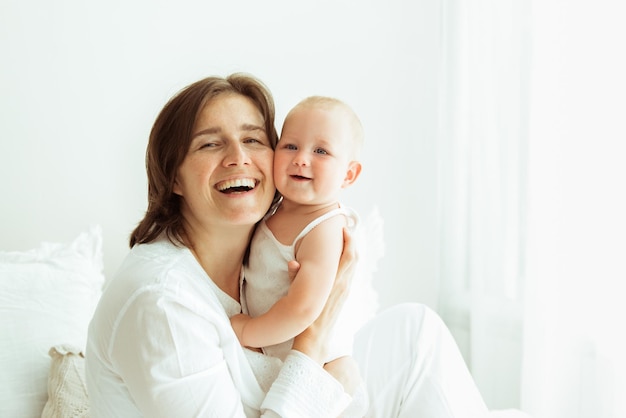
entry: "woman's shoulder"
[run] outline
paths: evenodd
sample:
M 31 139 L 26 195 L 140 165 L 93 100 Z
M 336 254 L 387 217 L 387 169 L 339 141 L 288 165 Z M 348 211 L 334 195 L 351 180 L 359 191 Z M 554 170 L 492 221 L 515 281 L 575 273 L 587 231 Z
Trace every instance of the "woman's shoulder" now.
M 176 263 L 190 255 L 189 249 L 182 244 L 172 242 L 164 236 L 162 236 L 151 242 L 143 244 L 136 244 L 131 250 L 127 258 L 143 260 L 152 264 L 156 263 L 160 265 L 167 264 L 172 264 Z
M 212 287 L 206 273 L 199 265 L 189 250 L 185 247 L 174 245 L 166 239 L 156 241 L 146 244 L 138 244 L 133 247 L 117 272 L 106 285 L 100 303 L 108 306 L 118 313 L 132 306 L 143 305 L 161 305 L 169 303 L 188 305 L 212 310 L 219 305 L 215 303 L 215 291 Z
M 146 244 L 138 244 L 133 247 L 120 267 L 120 272 L 131 268 L 135 274 L 164 278 L 173 273 L 184 272 L 191 269 L 194 274 L 198 273 L 198 267 L 194 257 L 189 249 L 182 244 L 172 242 L 165 237 L 161 237 L 154 241 Z
M 181 283 L 189 285 L 200 275 L 204 274 L 203 270 L 197 270 L 195 259 L 189 250 L 185 246 L 175 244 L 163 237 L 147 244 L 137 244 L 129 252 L 116 273 L 112 278 L 109 283 L 105 284 L 105 292 L 110 287 L 129 295 L 145 291 L 157 292 L 161 293 L 166 292 L 170 289 L 181 289 Z

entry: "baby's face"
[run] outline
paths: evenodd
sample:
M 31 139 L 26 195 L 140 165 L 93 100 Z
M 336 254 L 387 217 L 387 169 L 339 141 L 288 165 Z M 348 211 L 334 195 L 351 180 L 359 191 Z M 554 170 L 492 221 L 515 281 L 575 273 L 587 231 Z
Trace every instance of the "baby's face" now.
M 347 187 L 346 178 L 350 172 L 351 158 L 354 153 L 354 133 L 348 118 L 342 110 L 306 106 L 291 112 L 285 121 L 279 142 L 275 151 L 274 164 L 274 184 L 285 198 L 302 204 L 321 204 L 336 201 L 342 188 Z

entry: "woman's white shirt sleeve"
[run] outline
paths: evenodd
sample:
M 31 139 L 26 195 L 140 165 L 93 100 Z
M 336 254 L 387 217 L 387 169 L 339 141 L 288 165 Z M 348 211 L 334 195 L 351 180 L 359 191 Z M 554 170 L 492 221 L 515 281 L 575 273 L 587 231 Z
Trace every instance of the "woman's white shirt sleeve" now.
M 344 392 L 339 383 L 335 380 L 315 362 L 305 355 L 295 350 L 291 350 L 287 357 L 278 377 L 274 382 L 262 405 L 262 410 L 272 410 L 282 417 L 296 417 L 300 416 L 323 417 L 337 417 L 348 405 L 353 399 Z M 318 384 L 325 380 L 328 380 L 333 390 Z
M 120 323 L 111 348 L 112 365 L 119 373 L 136 405 L 143 415 L 153 417 L 190 416 L 245 417 L 240 397 L 220 348 L 218 333 L 210 322 L 188 310 L 186 306 L 156 293 L 142 293 L 120 319 Z

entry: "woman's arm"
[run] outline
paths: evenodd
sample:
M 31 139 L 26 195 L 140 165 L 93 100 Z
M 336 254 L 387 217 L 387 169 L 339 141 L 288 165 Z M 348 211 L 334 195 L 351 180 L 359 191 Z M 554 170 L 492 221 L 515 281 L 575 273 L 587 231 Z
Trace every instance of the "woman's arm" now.
M 231 323 L 242 345 L 250 347 L 261 347 L 281 343 L 294 337 L 311 325 L 321 312 L 333 285 L 344 243 L 342 231 L 346 224 L 344 216 L 335 216 L 323 222 L 308 233 L 300 242 L 296 255 L 296 260 L 300 263 L 300 268 L 292 282 L 286 295 L 275 302 L 265 314 L 252 318 L 246 315 L 241 315 L 231 318 Z
M 206 415 L 219 416 L 245 417 L 240 391 L 247 390 L 237 385 L 226 360 L 228 355 L 223 345 L 222 337 L 229 324 L 220 312 L 216 302 L 200 305 L 194 300 L 157 289 L 139 294 L 128 305 L 127 309 L 119 317 L 117 331 L 113 336 L 110 355 L 113 366 L 118 372 L 139 411 L 145 416 L 156 417 L 189 416 L 202 416 Z

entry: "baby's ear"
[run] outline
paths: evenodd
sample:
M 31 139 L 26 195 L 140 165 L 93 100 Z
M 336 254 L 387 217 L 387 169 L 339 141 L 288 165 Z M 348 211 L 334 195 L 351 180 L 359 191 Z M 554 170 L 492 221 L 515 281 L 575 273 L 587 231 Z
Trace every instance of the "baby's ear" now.
M 345 188 L 349 186 L 354 183 L 359 176 L 361 172 L 362 167 L 360 162 L 356 161 L 351 161 L 348 167 L 348 171 L 346 172 L 346 176 L 343 183 L 342 188 Z

